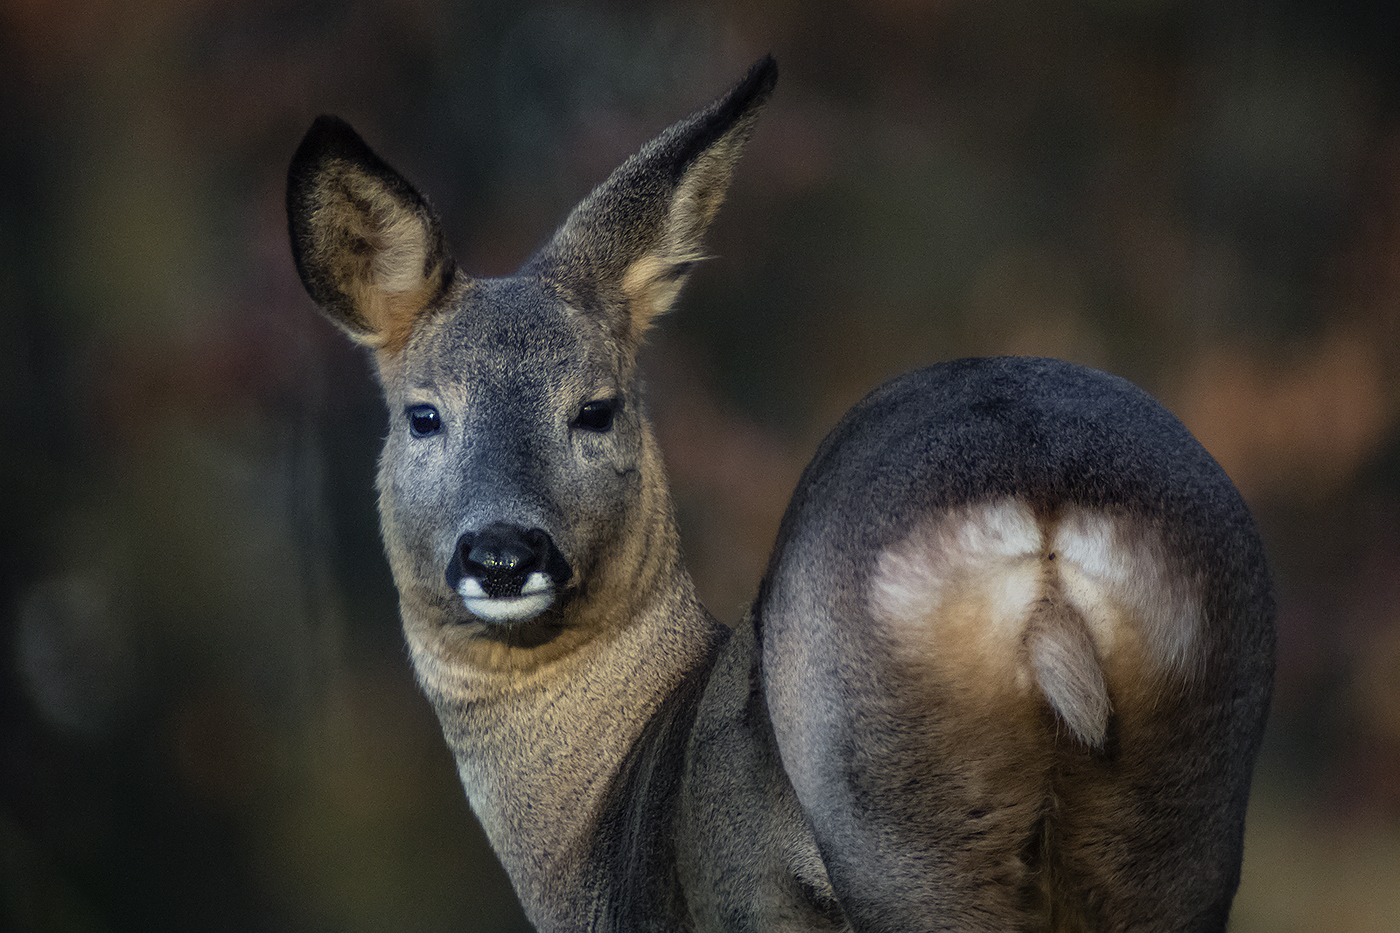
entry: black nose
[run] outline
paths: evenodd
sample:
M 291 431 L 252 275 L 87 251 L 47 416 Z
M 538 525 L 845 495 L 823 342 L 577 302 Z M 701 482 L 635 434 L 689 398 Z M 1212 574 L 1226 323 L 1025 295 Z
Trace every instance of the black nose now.
M 519 596 L 530 574 L 539 571 L 547 572 L 554 547 L 549 535 L 540 528 L 526 529 L 503 523 L 495 523 L 479 531 L 462 535 L 457 544 L 454 566 L 449 572 L 449 582 L 453 587 L 464 578 L 474 578 L 487 596 L 494 599 Z

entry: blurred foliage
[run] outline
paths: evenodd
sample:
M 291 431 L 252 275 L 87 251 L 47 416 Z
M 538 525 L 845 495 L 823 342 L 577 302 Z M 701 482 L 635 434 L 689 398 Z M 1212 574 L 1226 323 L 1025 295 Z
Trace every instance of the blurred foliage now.
M 784 74 L 712 238 L 715 255 L 648 351 L 652 404 L 676 487 L 690 562 L 712 609 L 732 620 L 752 594 L 792 483 L 818 439 L 847 406 L 891 373 L 942 358 L 1008 352 L 1064 356 L 1117 371 L 1160 395 L 1220 459 L 1257 510 L 1279 578 L 1281 654 L 1276 705 L 1260 773 L 1236 931 L 1391 930 L 1400 911 L 1400 286 L 1400 7 L 1380 2 L 1144 0 L 871 0 L 543 3 L 0 0 L 0 404 L 12 433 L 2 465 L 10 504 L 0 555 L 6 627 L 0 642 L 0 928 L 27 931 L 522 930 L 510 890 L 472 822 L 429 708 L 414 689 L 378 544 L 370 482 L 383 416 L 364 361 L 312 312 L 289 263 L 282 204 L 285 163 L 315 113 L 338 112 L 429 193 L 448 222 L 460 264 L 479 273 L 509 272 L 613 165 L 660 128 L 717 94 L 763 51 L 776 53 Z

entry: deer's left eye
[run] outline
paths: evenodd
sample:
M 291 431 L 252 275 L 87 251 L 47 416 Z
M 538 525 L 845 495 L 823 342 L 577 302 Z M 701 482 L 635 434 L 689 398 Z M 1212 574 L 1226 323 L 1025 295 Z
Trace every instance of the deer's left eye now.
M 603 433 L 611 430 L 616 414 L 620 410 L 622 403 L 620 399 L 593 400 L 582 406 L 572 425 L 580 429 L 598 433 Z
M 442 427 L 441 417 L 438 411 L 434 406 L 426 404 L 412 405 L 405 409 L 405 415 L 408 422 L 410 434 L 414 437 L 419 438 L 427 437 L 438 433 Z

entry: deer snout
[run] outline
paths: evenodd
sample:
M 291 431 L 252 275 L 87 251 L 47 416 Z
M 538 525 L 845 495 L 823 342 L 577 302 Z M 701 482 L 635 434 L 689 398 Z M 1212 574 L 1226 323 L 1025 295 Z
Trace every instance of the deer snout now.
M 567 565 L 548 533 L 538 528 L 527 529 L 504 523 L 494 523 L 481 530 L 463 534 L 457 541 L 453 559 L 447 571 L 447 582 L 459 595 L 468 611 L 484 620 L 501 623 L 529 621 L 549 607 L 568 578 Z

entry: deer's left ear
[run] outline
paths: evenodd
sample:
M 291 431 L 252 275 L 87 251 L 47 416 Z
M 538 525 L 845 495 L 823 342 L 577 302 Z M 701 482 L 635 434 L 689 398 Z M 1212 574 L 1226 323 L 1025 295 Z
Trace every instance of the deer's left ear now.
M 772 57 L 765 57 L 727 94 L 703 110 L 673 125 L 623 164 L 575 208 L 556 234 L 527 267 L 561 286 L 568 293 L 584 298 L 585 311 L 605 315 L 611 332 L 626 346 L 635 348 L 653 319 L 670 308 L 694 264 L 705 258 L 703 236 L 723 200 L 737 162 L 757 116 L 776 84 L 777 66 Z
M 293 158 L 288 175 L 287 206 L 293 256 L 304 287 L 321 308 L 358 342 L 393 355 L 402 349 L 420 318 L 439 309 L 452 281 L 454 269 L 438 219 L 421 194 L 371 150 L 348 124 L 336 117 L 322 116 L 310 128 Z

